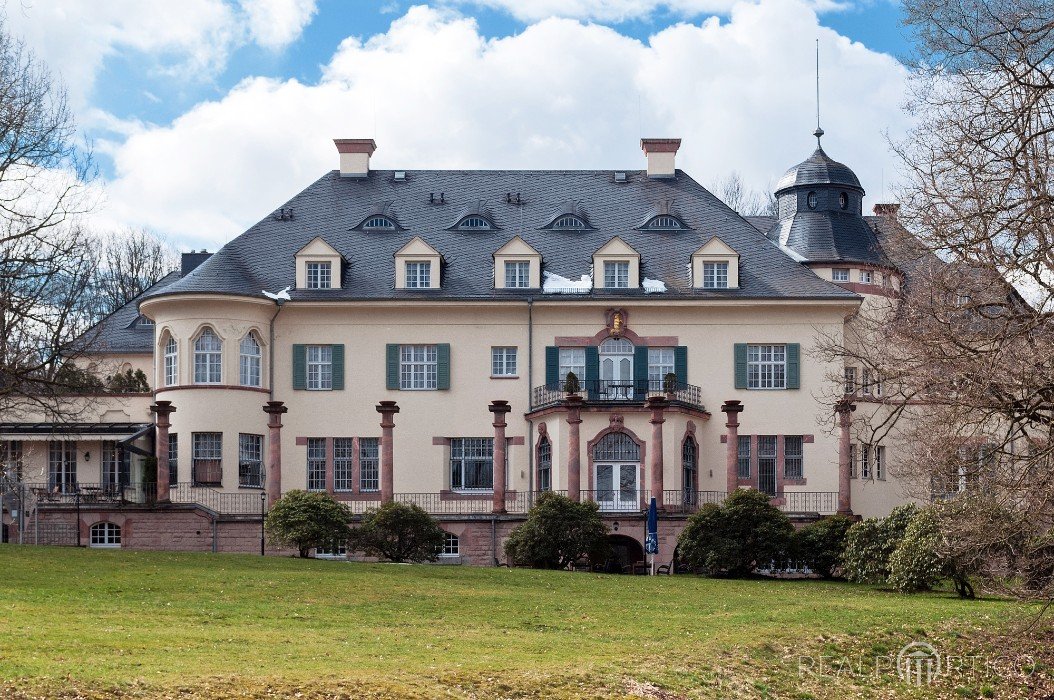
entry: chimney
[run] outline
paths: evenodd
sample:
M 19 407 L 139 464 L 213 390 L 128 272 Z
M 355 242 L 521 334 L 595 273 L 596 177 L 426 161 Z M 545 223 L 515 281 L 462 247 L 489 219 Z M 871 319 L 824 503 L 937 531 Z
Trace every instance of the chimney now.
M 340 156 L 340 173 L 341 177 L 363 178 L 369 175 L 369 163 L 370 157 L 376 149 L 376 142 L 372 139 L 333 139 Z
M 181 255 L 181 277 L 185 277 L 192 271 L 208 259 L 212 254 L 203 249 L 199 252 L 192 251 Z
M 675 156 L 681 144 L 681 138 L 641 138 L 641 147 L 647 157 L 647 175 L 651 178 L 673 178 L 675 174 Z
M 895 219 L 897 218 L 900 204 L 894 203 L 875 203 L 873 209 L 873 211 L 876 216 L 880 216 L 889 217 Z

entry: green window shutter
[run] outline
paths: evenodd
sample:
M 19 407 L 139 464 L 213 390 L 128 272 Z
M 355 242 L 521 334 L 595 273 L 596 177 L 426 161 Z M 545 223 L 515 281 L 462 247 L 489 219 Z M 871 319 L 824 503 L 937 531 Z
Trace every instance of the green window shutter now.
M 800 389 L 800 344 L 796 343 L 788 343 L 786 346 L 786 360 L 787 364 L 786 371 L 786 385 L 788 389 Z
M 649 362 L 648 347 L 634 347 L 634 357 L 633 378 L 636 391 L 644 392 L 648 392 L 648 366 Z
M 561 386 L 561 378 L 559 375 L 559 361 L 560 349 L 556 346 L 547 346 L 545 349 L 545 386 L 551 390 L 558 390 Z
M 437 344 L 437 389 L 442 390 L 450 389 L 450 345 L 445 343 Z
M 594 346 L 585 347 L 585 382 L 595 381 L 599 379 L 599 356 L 598 347 Z M 588 391 L 588 386 L 582 387 Z
M 688 379 L 687 368 L 687 346 L 676 346 L 674 349 L 674 371 L 676 375 L 678 383 L 683 384 L 687 384 Z
M 302 344 L 293 344 L 293 390 L 306 390 L 306 346 Z
M 344 378 L 345 346 L 342 344 L 335 344 L 331 346 L 332 358 L 332 390 L 344 390 Z
M 386 388 L 390 390 L 400 390 L 400 346 L 397 344 L 386 344 Z
M 736 343 L 734 347 L 734 360 L 735 366 L 734 377 L 736 389 L 748 389 L 748 370 L 747 366 L 748 358 L 748 346 L 744 343 Z

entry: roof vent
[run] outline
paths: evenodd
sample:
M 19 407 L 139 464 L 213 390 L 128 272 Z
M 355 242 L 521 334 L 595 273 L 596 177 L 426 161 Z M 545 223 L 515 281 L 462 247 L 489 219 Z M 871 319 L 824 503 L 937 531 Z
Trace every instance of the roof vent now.
M 506 192 L 506 203 L 518 206 L 524 203 L 522 199 L 521 200 L 521 195 L 518 191 L 514 196 L 512 192 Z
M 614 181 L 617 183 L 627 183 L 628 179 L 627 173 L 624 171 L 616 171 L 614 174 Z
M 393 180 L 396 181 L 406 181 L 406 171 L 394 171 Z
M 438 204 L 441 205 L 445 204 L 445 196 L 443 192 L 440 192 L 437 197 L 434 192 L 430 192 L 429 199 L 429 203 L 434 205 Z
M 276 221 L 288 221 L 294 219 L 294 212 L 292 208 L 283 207 L 273 213 L 272 219 Z

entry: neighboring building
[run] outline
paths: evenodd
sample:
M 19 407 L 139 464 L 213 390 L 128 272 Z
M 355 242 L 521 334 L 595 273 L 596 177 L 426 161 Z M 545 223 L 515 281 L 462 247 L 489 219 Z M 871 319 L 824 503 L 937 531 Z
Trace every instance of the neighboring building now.
M 24 483 L 40 483 L 23 515 L 23 538 L 40 537 L 41 523 L 64 523 L 85 542 L 136 547 L 258 550 L 261 503 L 291 489 L 327 490 L 357 513 L 386 499 L 415 502 L 438 516 L 449 534 L 443 557 L 483 565 L 503 558 L 500 543 L 542 490 L 556 490 L 598 502 L 613 528 L 613 543 L 626 561 L 638 558 L 643 541 L 643 510 L 652 496 L 662 509 L 659 560 L 668 562 L 687 514 L 739 487 L 760 489 L 799 521 L 841 511 L 878 516 L 903 499 L 887 465 L 896 457 L 883 446 L 853 445 L 848 401 L 841 402 L 841 424 L 826 401 L 845 382 L 848 399 L 875 400 L 879 379 L 856 375 L 813 354 L 819 334 L 840 339 L 847 318 L 899 289 L 902 279 L 882 250 L 896 210 L 874 218 L 862 216 L 863 189 L 853 172 L 820 150 L 779 180 L 779 217 L 743 219 L 674 165 L 679 139 L 643 139 L 646 171 L 379 171 L 369 169 L 373 140 L 336 140 L 341 169 L 330 172 L 207 259 L 191 253 L 181 274 L 168 277 L 111 318 L 98 354 L 150 371 L 154 393 L 100 413 L 98 424 L 73 428 L 0 424 L 8 460 L 19 454 Z M 152 432 L 149 409 L 156 413 L 157 486 L 139 458 L 111 479 L 113 455 Z M 568 397 L 563 390 L 572 371 L 580 381 L 580 394 Z

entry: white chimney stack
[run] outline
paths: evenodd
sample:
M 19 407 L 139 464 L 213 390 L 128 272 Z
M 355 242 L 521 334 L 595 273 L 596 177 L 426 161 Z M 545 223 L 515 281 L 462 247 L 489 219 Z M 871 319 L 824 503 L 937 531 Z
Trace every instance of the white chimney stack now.
M 647 175 L 651 178 L 673 178 L 675 174 L 675 156 L 681 144 L 681 138 L 641 138 L 641 147 L 647 157 Z
M 340 160 L 340 177 L 351 177 L 362 178 L 368 176 L 370 156 L 376 149 L 376 142 L 372 139 L 333 139 L 338 151 Z

